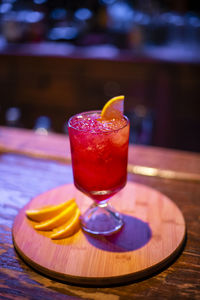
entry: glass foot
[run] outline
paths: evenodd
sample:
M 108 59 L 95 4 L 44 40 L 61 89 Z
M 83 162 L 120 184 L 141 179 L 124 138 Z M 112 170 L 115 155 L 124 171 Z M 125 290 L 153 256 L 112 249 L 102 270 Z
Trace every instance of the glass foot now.
M 82 229 L 88 233 L 98 235 L 110 235 L 115 232 L 120 230 L 120 229 L 123 225 L 123 221 L 121 215 L 116 211 L 109 205 L 108 204 L 100 205 L 93 204 L 81 217 L 81 221 Z

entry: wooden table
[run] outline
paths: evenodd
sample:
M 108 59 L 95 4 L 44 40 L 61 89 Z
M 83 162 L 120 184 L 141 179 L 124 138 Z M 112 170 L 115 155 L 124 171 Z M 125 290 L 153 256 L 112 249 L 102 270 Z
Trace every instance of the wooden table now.
M 136 146 L 130 146 L 129 157 L 129 180 L 149 186 L 160 191 L 174 201 L 181 210 L 185 218 L 187 226 L 187 240 L 183 251 L 177 259 L 167 268 L 145 280 L 125 285 L 101 288 L 75 286 L 52 280 L 36 272 L 24 263 L 16 253 L 12 241 L 12 227 L 13 221 L 19 210 L 35 196 L 47 190 L 69 182 L 73 181 L 71 170 L 66 164 L 70 162 L 69 142 L 66 136 L 57 134 L 41 135 L 36 134 L 32 131 L 0 127 L 0 250 L 0 299 L 102 299 L 106 298 L 111 300 L 124 299 L 200 299 L 200 229 L 199 225 L 200 219 L 200 154 L 170 150 L 159 148 Z

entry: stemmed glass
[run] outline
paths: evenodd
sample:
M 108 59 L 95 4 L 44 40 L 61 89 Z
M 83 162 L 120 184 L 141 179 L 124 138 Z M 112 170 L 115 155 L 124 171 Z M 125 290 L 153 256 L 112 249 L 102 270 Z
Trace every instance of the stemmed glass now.
M 129 119 L 125 116 L 119 119 L 104 121 L 100 120 L 100 111 L 90 111 L 78 114 L 71 117 L 68 122 L 68 130 L 71 149 L 72 163 L 74 182 L 76 188 L 92 198 L 93 204 L 81 215 L 81 223 L 83 230 L 91 234 L 100 235 L 109 235 L 119 230 L 123 225 L 123 221 L 121 216 L 107 201 L 125 186 L 127 178 L 127 165 L 129 134 Z

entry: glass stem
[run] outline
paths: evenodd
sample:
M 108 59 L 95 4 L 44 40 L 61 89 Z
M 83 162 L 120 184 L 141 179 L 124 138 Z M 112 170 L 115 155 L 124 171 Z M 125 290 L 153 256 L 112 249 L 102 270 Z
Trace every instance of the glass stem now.
M 108 206 L 107 202 L 105 202 L 103 203 L 97 204 L 98 207 L 102 208 L 106 208 Z

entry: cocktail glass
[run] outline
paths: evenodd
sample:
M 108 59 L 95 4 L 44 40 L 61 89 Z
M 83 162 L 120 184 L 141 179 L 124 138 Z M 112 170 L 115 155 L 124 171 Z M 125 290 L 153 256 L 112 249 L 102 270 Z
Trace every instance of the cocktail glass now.
M 68 130 L 71 148 L 72 166 L 75 187 L 93 199 L 93 203 L 81 216 L 81 223 L 83 230 L 91 234 L 100 235 L 109 235 L 119 230 L 123 225 L 123 220 L 121 216 L 108 202 L 111 196 L 117 193 L 125 186 L 127 178 L 127 162 L 128 154 L 129 132 L 129 120 L 125 115 L 120 119 L 105 121 L 100 120 L 100 111 L 90 111 L 81 113 L 71 117 L 68 122 Z

